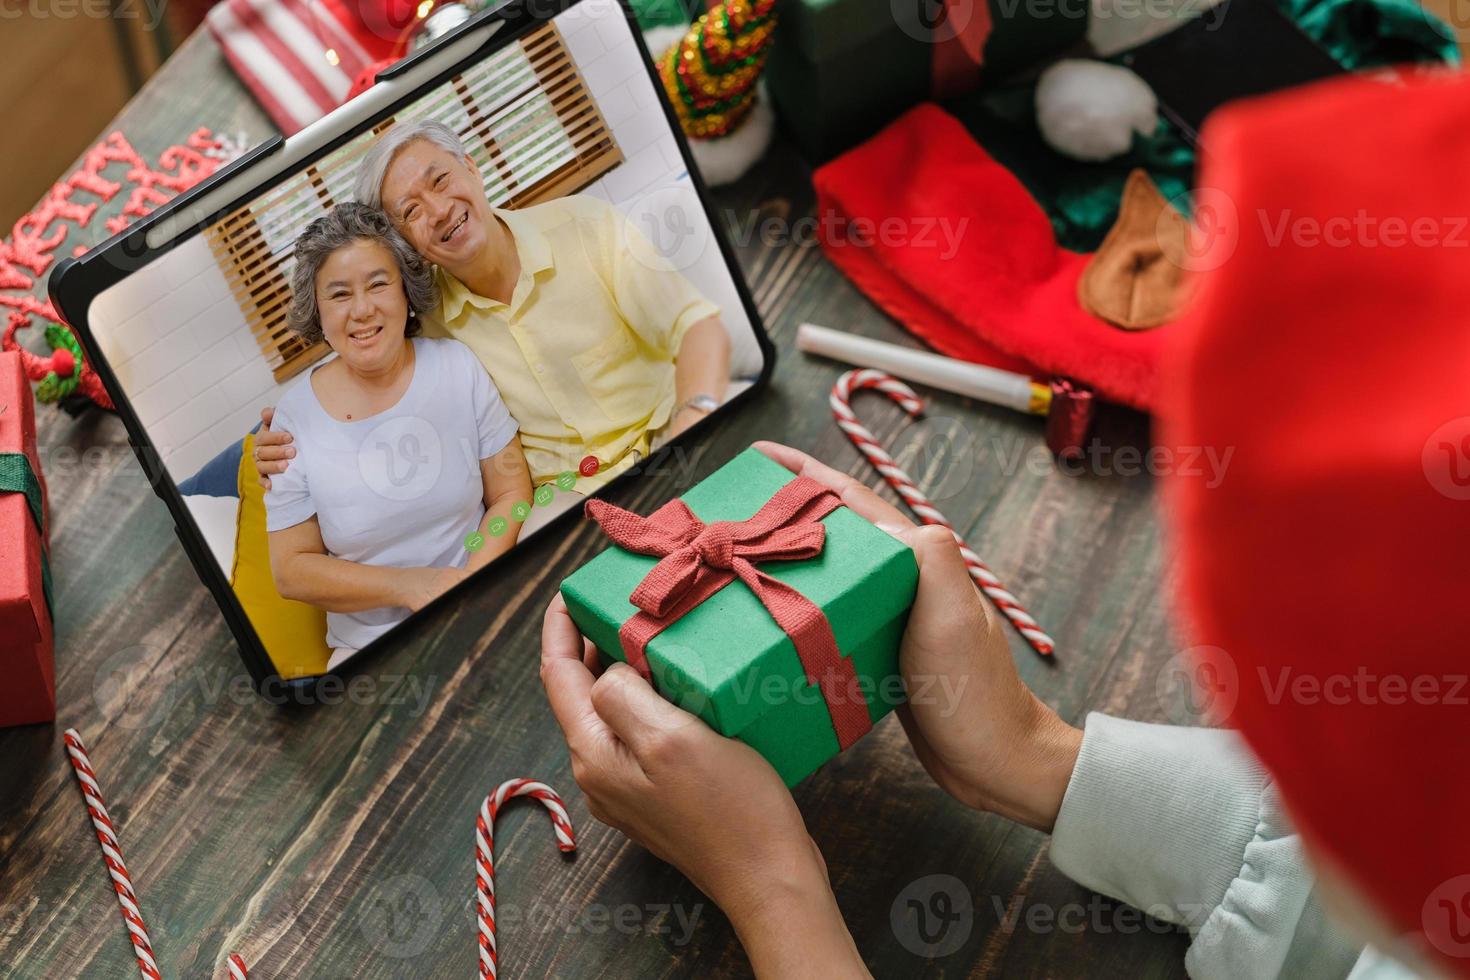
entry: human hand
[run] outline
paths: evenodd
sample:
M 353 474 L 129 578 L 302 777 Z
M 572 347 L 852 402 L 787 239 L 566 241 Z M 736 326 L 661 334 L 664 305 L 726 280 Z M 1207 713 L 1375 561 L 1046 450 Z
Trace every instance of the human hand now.
M 693 406 L 686 406 L 675 413 L 670 422 L 668 434 L 670 438 L 676 437 L 698 422 L 707 417 L 710 413 Z
M 597 650 L 577 631 L 559 594 L 545 613 L 540 673 L 550 704 L 568 743 L 573 775 L 586 796 L 592 816 L 622 832 L 680 870 L 727 914 L 760 977 L 868 976 L 838 911 L 821 857 L 788 790 L 769 763 L 744 743 L 719 735 L 694 716 L 663 699 L 630 667 L 617 663 L 597 677 Z
M 1081 731 L 1065 723 L 1027 688 L 1015 669 L 998 614 L 982 598 L 969 575 L 950 532 L 939 526 L 918 527 L 864 484 L 792 448 L 765 441 L 755 446 L 775 461 L 836 491 L 848 507 L 912 547 L 919 567 L 919 587 L 902 642 L 899 665 L 911 700 L 897 710 L 918 759 L 938 784 L 957 799 L 977 809 L 997 813 L 1037 829 L 1051 830 L 1081 747 Z
M 255 433 L 254 448 L 254 457 L 260 485 L 268 491 L 271 487 L 271 476 L 285 472 L 289 459 L 293 458 L 296 451 L 292 445 L 293 437 L 289 432 L 279 432 L 269 429 L 273 418 L 273 407 L 267 407 L 261 410 L 262 427 Z
M 426 606 L 436 598 L 468 578 L 471 572 L 468 568 L 445 567 L 447 568 L 412 568 L 403 570 L 404 577 L 403 604 L 413 612 L 417 612 Z

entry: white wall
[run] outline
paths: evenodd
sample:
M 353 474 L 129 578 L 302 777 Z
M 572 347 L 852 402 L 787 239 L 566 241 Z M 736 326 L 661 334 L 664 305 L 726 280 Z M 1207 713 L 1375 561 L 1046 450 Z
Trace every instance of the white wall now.
M 258 420 L 260 407 L 272 403 L 279 388 L 203 236 L 196 236 L 95 299 L 88 318 L 102 351 L 176 481 L 190 475 L 221 450 L 245 434 Z
M 184 479 L 254 426 L 263 406 L 273 404 L 281 386 L 277 385 L 203 236 L 197 236 L 96 298 L 88 317 L 98 343 L 176 481 Z M 624 162 L 584 189 L 635 214 L 648 205 L 652 192 L 683 186 L 693 200 L 692 185 L 657 101 L 662 97 L 647 75 L 636 46 L 622 41 L 627 29 L 618 5 L 585 1 L 555 21 L 624 155 Z M 717 248 L 706 235 L 707 245 L 682 270 L 719 305 L 734 342 L 733 375 L 752 374 L 759 366 L 758 348 Z

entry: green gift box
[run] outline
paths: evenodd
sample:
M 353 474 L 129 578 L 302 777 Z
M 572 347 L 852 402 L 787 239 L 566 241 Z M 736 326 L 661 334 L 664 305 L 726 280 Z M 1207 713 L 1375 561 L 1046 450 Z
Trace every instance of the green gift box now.
M 948 28 L 937 16 L 944 0 L 780 0 L 777 7 L 779 20 L 766 67 L 767 86 L 777 110 L 798 146 L 811 163 L 822 163 L 875 134 L 905 110 L 921 102 L 957 94 L 970 86 L 1000 81 L 1078 46 L 1087 32 L 1088 0 L 950 0 L 955 19 Z M 954 35 L 954 25 L 982 25 L 987 17 L 990 25 L 979 66 L 967 70 L 965 64 L 949 62 L 936 71 L 937 39 Z M 945 77 L 944 91 L 936 91 L 936 74 Z
M 802 779 L 904 700 L 898 665 L 899 644 L 917 585 L 918 570 L 911 549 L 841 504 L 830 491 L 767 535 L 764 547 L 742 542 L 759 523 L 815 486 L 751 447 L 690 490 L 646 519 L 595 500 L 588 509 L 617 541 L 613 519 L 664 545 L 650 554 L 612 546 L 569 576 L 560 586 L 571 617 L 604 657 L 643 666 L 662 695 L 725 735 L 743 740 L 768 759 L 789 787 Z M 654 583 L 696 584 L 671 606 L 673 615 L 652 616 L 631 601 Z M 826 627 L 796 612 L 803 653 L 776 619 L 792 620 L 794 604 L 818 608 L 830 628 L 829 641 L 815 639 Z M 692 515 L 694 522 L 677 534 L 650 528 L 675 513 Z M 775 581 L 764 604 L 747 582 L 753 568 Z M 655 635 L 630 658 L 625 640 L 641 626 Z M 830 662 L 816 658 L 812 652 L 835 640 Z M 767 560 L 770 551 L 809 555 L 791 560 Z M 743 573 L 727 571 L 746 560 L 741 554 L 754 554 Z
M 703 4 L 698 0 L 630 0 L 640 30 L 645 31 L 664 26 L 676 26 L 687 27 L 703 10 Z M 656 56 L 659 52 L 650 52 Z

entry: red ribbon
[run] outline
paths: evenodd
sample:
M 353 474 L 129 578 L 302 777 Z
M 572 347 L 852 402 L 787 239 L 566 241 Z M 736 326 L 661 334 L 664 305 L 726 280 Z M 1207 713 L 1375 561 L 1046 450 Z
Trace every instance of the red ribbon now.
M 744 521 L 701 522 L 680 499 L 672 500 L 645 518 L 597 499 L 587 501 L 586 512 L 618 546 L 633 552 L 661 558 L 629 596 L 640 611 L 622 625 L 619 634 L 627 662 L 646 679 L 652 680 L 646 652 L 650 642 L 662 631 L 737 578 L 746 584 L 792 641 L 808 682 L 821 690 L 841 749 L 846 749 L 871 728 L 866 702 L 859 696 L 853 664 L 840 654 L 830 623 L 820 608 L 797 590 L 757 569 L 753 563 L 774 560 L 801 560 L 819 555 L 825 542 L 825 527 L 819 521 L 842 503 L 834 492 L 809 478 L 798 477 L 780 489 L 755 515 Z

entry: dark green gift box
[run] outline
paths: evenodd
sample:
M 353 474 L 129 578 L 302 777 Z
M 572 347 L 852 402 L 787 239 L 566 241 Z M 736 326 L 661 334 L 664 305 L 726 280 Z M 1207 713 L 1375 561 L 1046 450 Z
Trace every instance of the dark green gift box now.
M 933 79 L 934 27 L 941 0 L 779 0 L 778 21 L 766 69 L 767 87 L 785 126 L 810 162 L 822 163 L 878 132 L 906 109 L 936 97 Z M 1087 33 L 1088 0 L 987 0 L 972 0 L 977 6 L 959 5 L 968 17 L 988 17 L 992 26 L 984 44 L 981 67 L 974 71 L 975 84 L 998 82 L 1076 47 Z
M 795 784 L 840 750 L 823 691 L 808 683 L 794 645 L 747 585 L 737 579 L 668 626 L 649 643 L 646 653 L 656 688 L 669 700 L 701 718 L 715 730 L 748 743 L 769 760 L 788 785 Z M 799 561 L 762 561 L 758 569 L 794 588 L 822 610 L 829 621 L 841 655 L 851 663 L 856 680 L 851 696 L 865 699 L 869 718 L 874 724 L 904 699 L 898 671 L 898 648 L 917 585 L 917 568 L 911 549 L 844 506 L 822 518 L 826 539 L 820 555 Z M 612 546 L 563 581 L 561 590 L 573 620 L 607 658 L 626 661 L 618 630 L 639 611 L 628 599 L 659 559 Z M 705 523 L 747 520 L 795 476 L 754 448 L 748 449 L 681 497 L 693 514 Z

